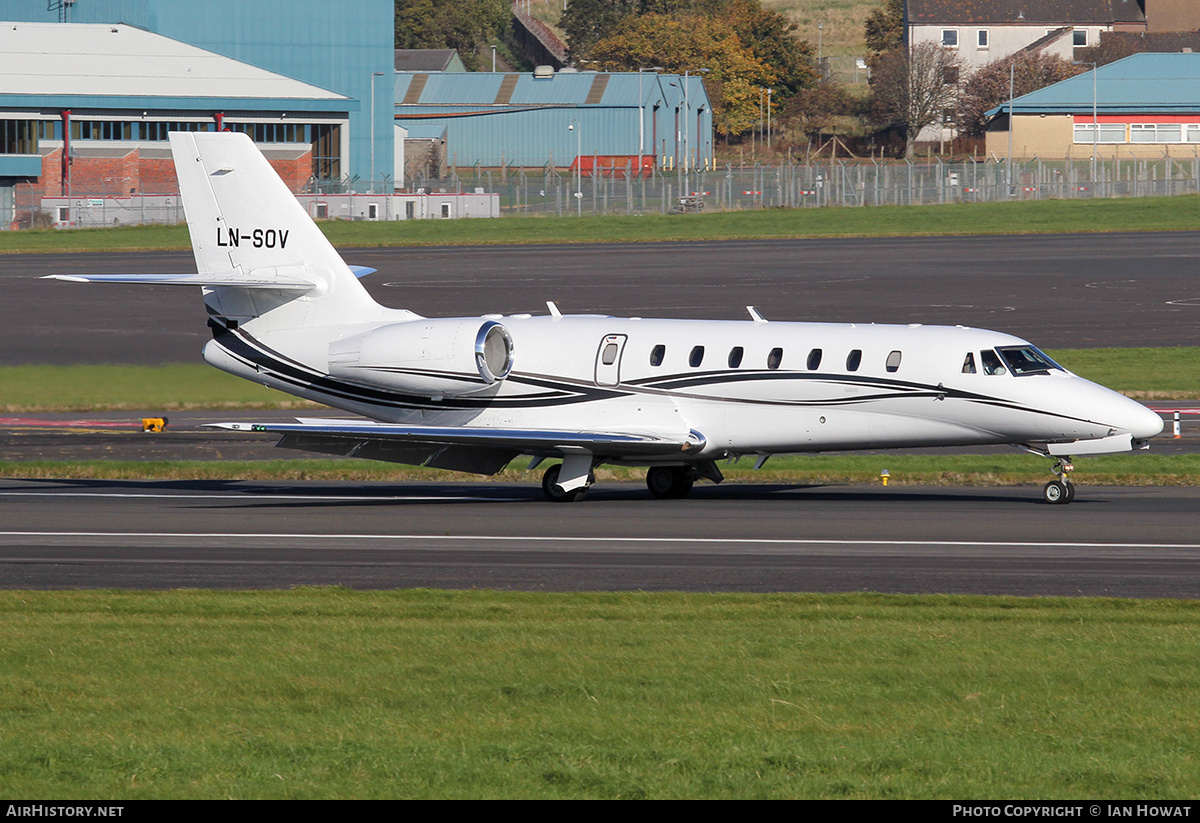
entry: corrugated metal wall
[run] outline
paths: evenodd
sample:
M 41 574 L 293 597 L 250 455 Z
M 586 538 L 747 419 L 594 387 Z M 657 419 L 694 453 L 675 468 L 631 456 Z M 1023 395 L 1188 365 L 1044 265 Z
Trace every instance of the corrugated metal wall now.
M 458 167 L 515 165 L 525 167 L 570 166 L 577 156 L 654 155 L 659 165 L 682 166 L 685 146 L 693 167 L 712 158 L 712 116 L 700 77 L 687 77 L 686 121 L 682 75 L 561 73 L 550 79 L 537 79 L 527 74 L 400 73 L 396 83 L 396 115 L 399 126 L 438 125 L 447 128 L 447 164 Z M 639 100 L 643 125 L 639 130 Z

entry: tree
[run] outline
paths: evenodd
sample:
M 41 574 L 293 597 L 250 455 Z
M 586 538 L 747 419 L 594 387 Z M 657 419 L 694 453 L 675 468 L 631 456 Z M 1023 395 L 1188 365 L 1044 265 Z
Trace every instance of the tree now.
M 904 0 L 886 0 L 884 7 L 874 9 L 867 17 L 864 27 L 865 42 L 868 50 L 873 56 L 878 57 L 902 47 L 904 39 Z
M 604 71 L 635 70 L 639 67 L 658 65 L 670 72 L 682 73 L 686 70 L 709 69 L 705 82 L 713 109 L 714 128 L 723 135 L 739 134 L 751 128 L 757 121 L 761 88 L 771 87 L 777 81 L 774 73 L 745 47 L 730 24 L 709 17 L 694 16 L 678 19 L 656 14 L 628 17 L 611 36 L 598 42 L 590 52 L 596 67 Z
M 422 49 L 451 48 L 456 49 L 468 70 L 479 70 L 479 52 L 489 44 L 503 38 L 509 27 L 512 13 L 510 3 L 505 0 L 395 0 L 395 48 Z
M 827 80 L 812 87 L 801 90 L 785 104 L 780 117 L 780 122 L 812 139 L 817 139 L 822 134 L 835 127 L 838 122 L 854 109 L 854 101 L 844 86 L 832 80 Z
M 592 49 L 596 43 L 611 35 L 625 18 L 639 12 L 641 4 L 638 0 L 571 0 L 560 19 L 560 26 L 564 31 L 572 60 L 590 59 Z
M 1005 103 L 1010 97 L 1010 67 L 1012 71 L 1012 96 L 1024 95 L 1081 73 L 1086 67 L 1073 64 L 1060 57 L 1038 53 L 1020 52 L 987 64 L 976 71 L 964 84 L 959 99 L 956 120 L 962 133 L 977 136 L 984 134 L 987 125 L 986 112 Z
M 905 157 L 911 159 L 914 155 L 915 141 L 922 130 L 942 120 L 946 113 L 957 110 L 957 96 L 964 63 L 956 53 L 933 42 L 925 41 L 914 46 L 907 53 L 902 49 L 883 54 L 871 78 L 871 106 L 874 117 L 883 125 L 901 128 L 905 135 Z

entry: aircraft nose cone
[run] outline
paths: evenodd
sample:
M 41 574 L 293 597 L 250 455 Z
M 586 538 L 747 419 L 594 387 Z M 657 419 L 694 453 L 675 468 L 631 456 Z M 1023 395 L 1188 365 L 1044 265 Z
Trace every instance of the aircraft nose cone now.
M 1148 439 L 1161 433 L 1164 428 L 1164 421 L 1158 413 L 1138 403 L 1133 404 L 1137 407 L 1131 410 L 1129 428 L 1135 439 Z

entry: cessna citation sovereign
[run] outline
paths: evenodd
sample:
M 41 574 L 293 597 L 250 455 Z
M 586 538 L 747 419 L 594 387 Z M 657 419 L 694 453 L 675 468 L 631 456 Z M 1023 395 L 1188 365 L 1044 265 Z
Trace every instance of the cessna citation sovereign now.
M 203 349 L 206 362 L 240 377 L 367 418 L 266 424 L 218 423 L 226 429 L 278 433 L 280 447 L 490 474 L 520 455 L 532 456 L 531 468 L 549 457 L 562 459 L 545 471 L 542 486 L 550 501 L 574 501 L 584 496 L 600 463 L 648 466 L 647 486 L 656 497 L 681 497 L 701 478 L 721 482 L 718 460 L 754 455 L 759 467 L 772 454 L 927 446 L 1016 445 L 1057 460 L 1043 496 L 1051 504 L 1073 499 L 1070 457 L 1142 449 L 1162 428 L 1162 418 L 1137 403 L 1065 370 L 1028 342 L 1006 334 L 963 327 L 768 322 L 751 306 L 747 321 L 669 320 L 562 314 L 552 302 L 547 316 L 527 315 L 433 318 L 377 305 L 357 279 L 373 270 L 347 266 L 246 135 L 230 133 L 173 133 L 170 141 L 199 274 L 166 275 L 55 275 L 70 281 L 193 285 L 202 287 L 214 338 Z

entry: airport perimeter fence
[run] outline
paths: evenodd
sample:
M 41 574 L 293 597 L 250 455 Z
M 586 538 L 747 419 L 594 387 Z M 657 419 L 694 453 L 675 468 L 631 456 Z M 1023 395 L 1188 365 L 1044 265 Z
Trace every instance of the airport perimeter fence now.
M 599 170 L 593 175 L 555 169 L 459 170 L 438 183 L 452 191 L 478 188 L 499 193 L 502 215 L 595 215 L 747 210 L 767 208 L 854 207 L 889 205 L 927 205 L 962 202 L 1167 196 L 1200 193 L 1200 159 L 1143 159 L 1007 162 L 1003 160 L 913 162 L 834 160 L 774 164 L 734 165 L 689 171 L 657 172 L 639 177 L 627 166 Z
M 441 178 L 409 180 L 410 197 L 497 195 L 500 216 L 586 216 L 745 210 L 773 208 L 853 207 L 1062 199 L 1169 196 L 1200 193 L 1200 158 L 1186 158 L 1006 162 L 1002 160 L 912 162 L 837 160 L 745 165 L 726 164 L 713 169 L 658 171 L 639 177 L 629 165 L 582 173 L 556 168 L 456 169 Z M 0 218 L 8 217 L 6 228 L 102 226 L 182 222 L 185 216 L 177 194 L 116 197 L 78 192 L 70 198 L 31 198 L 18 195 L 7 213 L 0 202 Z M 494 208 L 413 208 L 397 202 L 395 208 L 341 207 L 315 212 L 315 216 L 363 220 L 432 219 L 463 216 L 492 216 Z M 347 201 L 363 199 L 364 195 L 342 195 Z M 337 194 L 320 198 L 333 201 Z

